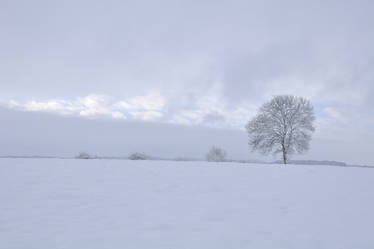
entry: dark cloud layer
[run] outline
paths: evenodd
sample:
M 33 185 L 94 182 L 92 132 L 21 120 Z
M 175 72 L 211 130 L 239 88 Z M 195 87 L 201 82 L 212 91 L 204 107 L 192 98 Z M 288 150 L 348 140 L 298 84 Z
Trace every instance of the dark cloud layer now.
M 303 87 L 314 83 L 316 93 L 333 94 L 337 86 L 350 89 L 357 85 L 361 88 L 371 85 L 374 35 L 371 27 L 373 6 L 372 1 L 250 1 L 202 1 L 164 1 L 155 3 L 151 1 L 67 1 L 61 2 L 39 1 L 8 1 L 2 3 L 0 23 L 4 36 L 1 40 L 2 64 L 1 71 L 3 86 L 1 97 L 6 98 L 10 96 L 25 97 L 29 94 L 34 98 L 83 96 L 92 93 L 122 96 L 143 94 L 146 88 L 156 88 L 163 92 L 172 92 L 177 95 L 188 86 L 198 92 L 218 82 L 224 85 L 226 96 L 230 102 L 254 93 L 260 96 L 274 88 L 285 89 L 292 87 L 296 93 L 305 94 Z M 298 83 L 287 83 L 294 80 Z

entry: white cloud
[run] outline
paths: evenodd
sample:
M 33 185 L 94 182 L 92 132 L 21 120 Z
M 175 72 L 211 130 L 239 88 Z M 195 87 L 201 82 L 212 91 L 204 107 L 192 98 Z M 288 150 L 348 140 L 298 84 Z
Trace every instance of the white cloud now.
M 165 105 L 165 100 L 161 94 L 157 93 L 152 93 L 142 96 L 138 96 L 131 98 L 127 100 L 120 101 L 115 104 L 116 107 L 120 109 L 129 110 L 137 110 L 139 111 L 144 110 L 157 110 L 159 111 L 163 109 Z
M 323 109 L 323 111 L 326 115 L 327 114 L 330 119 L 333 119 L 342 123 L 347 123 L 347 117 L 340 111 L 336 108 L 332 107 L 327 107 Z
M 124 114 L 118 111 L 114 110 L 107 96 L 99 95 L 92 94 L 82 98 L 78 98 L 74 101 L 64 100 L 58 100 L 54 99 L 45 101 L 36 101 L 34 100 L 25 102 L 23 104 L 19 102 L 14 100 L 10 100 L 8 104 L 8 108 L 26 111 L 43 112 L 48 112 L 61 114 L 68 115 L 76 115 L 93 118 L 100 116 L 107 116 L 112 117 L 118 119 L 123 119 L 127 117 Z
M 79 115 L 86 117 L 93 117 L 101 115 L 107 115 L 118 118 L 119 117 L 124 117 L 124 115 L 119 115 L 118 112 L 113 111 L 107 97 L 102 95 L 96 95 L 92 94 L 87 96 L 83 98 L 78 98 L 76 105 L 80 106 L 81 111 L 80 109 Z
M 10 100 L 8 104 L 8 107 L 13 108 L 14 108 L 14 109 L 19 107 L 20 105 L 17 101 L 13 100 Z
M 74 115 L 89 118 L 108 117 L 118 119 L 124 119 L 128 118 L 133 120 L 154 121 L 187 125 L 201 125 L 213 127 L 238 128 L 241 129 L 249 118 L 252 109 L 251 105 L 243 102 L 235 106 L 229 106 L 223 100 L 222 89 L 220 85 L 216 85 L 208 91 L 197 96 L 192 103 L 174 108 L 174 101 L 168 100 L 159 93 L 153 92 L 146 95 L 132 97 L 127 99 L 119 100 L 115 100 L 111 97 L 104 95 L 93 94 L 83 97 L 79 97 L 74 100 L 68 100 L 54 99 L 43 101 L 36 101 L 34 100 L 23 103 L 11 99 L 8 103 L 8 107 L 12 109 L 16 109 L 25 111 L 48 112 L 67 115 Z
M 164 116 L 163 111 L 165 104 L 165 100 L 163 96 L 158 93 L 153 92 L 143 96 L 137 96 L 124 100 L 119 101 L 113 104 L 113 108 L 129 113 L 133 119 L 138 120 L 151 121 L 159 119 Z
M 10 108 L 17 109 L 21 109 L 27 111 L 39 111 L 54 112 L 58 112 L 64 114 L 68 114 L 78 110 L 78 107 L 71 103 L 67 101 L 59 100 L 37 101 L 29 101 L 23 104 L 21 104 L 18 102 L 14 100 L 10 100 L 8 105 Z
M 156 111 L 133 111 L 135 112 L 130 112 L 130 113 L 133 117 L 135 119 L 147 121 L 150 121 L 158 119 L 162 117 L 164 115 L 160 112 Z
M 113 118 L 118 119 L 125 119 L 126 117 L 123 113 L 119 112 L 112 112 L 111 114 Z
M 219 82 L 217 82 L 210 88 L 203 92 L 199 93 L 197 97 L 195 97 L 193 102 L 189 103 L 185 108 L 181 108 L 179 111 L 175 112 L 173 116 L 170 120 L 170 122 L 176 123 L 204 125 L 206 126 L 220 128 L 227 128 L 244 129 L 244 125 L 255 112 L 258 106 L 246 101 L 242 101 L 235 104 L 231 104 L 227 102 L 224 93 L 223 85 Z

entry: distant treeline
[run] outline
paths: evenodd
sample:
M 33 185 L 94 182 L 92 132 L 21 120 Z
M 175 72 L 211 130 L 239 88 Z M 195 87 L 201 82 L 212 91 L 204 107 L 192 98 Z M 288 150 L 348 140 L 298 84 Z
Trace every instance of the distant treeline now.
M 92 155 L 88 153 L 82 152 L 74 157 L 68 157 L 46 156 L 40 156 L 36 155 L 30 156 L 16 156 L 12 155 L 0 156 L 0 158 L 10 158 L 16 159 L 20 158 L 31 159 L 93 159 L 132 160 L 152 160 L 175 161 L 205 161 L 204 159 L 198 158 L 181 157 L 171 158 L 167 158 L 150 156 L 146 154 L 142 153 L 134 153 L 128 156 L 102 156 Z M 330 166 L 353 167 L 357 167 L 374 168 L 374 166 L 362 165 L 349 165 L 344 162 L 324 160 L 290 160 L 288 164 L 299 165 L 323 165 Z M 222 162 L 230 162 L 248 164 L 284 164 L 281 160 L 271 162 L 267 162 L 259 160 L 244 160 L 226 159 Z
M 334 161 L 323 160 L 321 161 L 315 160 L 291 160 L 290 159 L 289 164 L 308 165 L 323 165 L 340 166 L 346 166 L 348 165 L 344 162 Z M 280 160 L 273 162 L 274 163 L 279 164 L 284 163 Z

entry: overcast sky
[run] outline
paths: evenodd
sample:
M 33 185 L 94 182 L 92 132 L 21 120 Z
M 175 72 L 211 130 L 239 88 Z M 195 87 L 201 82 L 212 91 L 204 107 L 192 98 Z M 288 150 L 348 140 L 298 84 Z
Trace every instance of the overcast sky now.
M 374 29 L 374 1 L 278 1 L 274 0 L 248 1 L 104 1 L 89 0 L 59 1 L 0 1 L 0 92 L 1 118 L 7 125 L 3 127 L 0 154 L 67 154 L 79 149 L 69 139 L 59 139 L 75 133 L 78 128 L 88 127 L 101 133 L 110 125 L 121 124 L 142 140 L 132 150 L 144 148 L 149 154 L 202 156 L 204 147 L 211 143 L 206 137 L 199 138 L 203 131 L 211 134 L 212 143 L 218 143 L 237 158 L 262 158 L 248 150 L 244 125 L 256 112 L 262 103 L 279 94 L 292 94 L 309 98 L 315 107 L 317 128 L 310 153 L 300 158 L 339 160 L 351 163 L 374 164 L 373 148 L 374 134 Z M 44 135 L 38 128 L 47 125 L 60 136 L 42 143 L 29 133 L 19 138 L 20 130 Z M 145 136 L 156 130 L 159 136 L 168 138 L 160 148 L 150 147 Z M 93 148 L 87 141 L 87 148 L 99 153 L 120 154 L 118 147 L 126 144 L 112 143 L 110 152 L 102 146 Z M 121 130 L 118 126 L 109 137 L 113 138 Z M 195 134 L 196 139 L 192 140 L 185 134 Z M 220 140 L 214 140 L 215 134 L 220 134 Z M 64 120 L 72 125 L 64 128 Z M 196 143 L 205 145 L 197 148 Z M 78 146 L 85 147 L 84 141 Z M 175 132 L 169 133 L 171 126 Z M 129 146 L 123 153 L 130 151 Z

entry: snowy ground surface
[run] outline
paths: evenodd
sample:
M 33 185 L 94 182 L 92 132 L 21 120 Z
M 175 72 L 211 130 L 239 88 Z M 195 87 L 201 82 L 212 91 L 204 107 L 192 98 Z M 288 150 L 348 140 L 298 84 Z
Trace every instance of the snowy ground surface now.
M 0 159 L 0 248 L 5 249 L 112 249 L 137 249 L 179 249 L 211 249 L 251 248 L 258 249 L 374 249 L 374 169 L 319 166 L 287 166 L 226 163 L 150 161 L 39 159 Z

